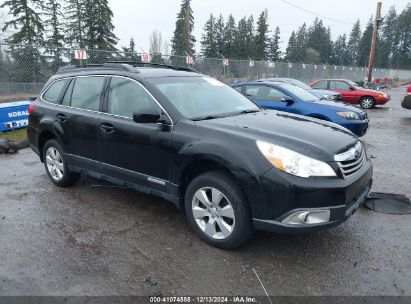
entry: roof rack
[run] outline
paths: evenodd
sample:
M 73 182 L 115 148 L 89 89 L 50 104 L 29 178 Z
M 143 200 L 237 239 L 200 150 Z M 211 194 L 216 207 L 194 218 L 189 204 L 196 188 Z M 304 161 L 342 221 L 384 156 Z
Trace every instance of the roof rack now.
M 185 71 L 189 72 L 200 73 L 200 72 L 194 69 L 189 67 L 168 65 L 164 64 L 154 63 L 150 63 L 131 61 L 108 61 L 101 64 L 89 64 L 81 66 L 77 65 L 69 65 L 59 68 L 56 74 L 59 74 L 77 70 L 87 68 L 93 68 L 98 69 L 96 68 L 119 69 L 125 71 L 136 73 L 140 73 L 140 71 L 136 68 L 140 66 L 143 67 L 149 66 L 170 69 L 178 71 Z

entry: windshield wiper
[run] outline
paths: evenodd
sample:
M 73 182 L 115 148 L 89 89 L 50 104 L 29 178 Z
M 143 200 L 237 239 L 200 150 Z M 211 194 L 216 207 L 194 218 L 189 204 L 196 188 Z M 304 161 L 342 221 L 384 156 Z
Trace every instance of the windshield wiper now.
M 194 118 L 191 120 L 196 121 L 209 120 L 227 117 L 240 115 L 243 114 L 253 113 L 263 111 L 260 109 L 246 109 L 248 110 L 244 110 L 236 112 L 228 113 L 217 115 L 210 115 Z
M 228 115 L 209 115 L 207 116 L 197 117 L 192 119 L 193 121 L 197 121 L 210 120 L 220 118 L 226 117 Z
M 235 116 L 245 114 L 260 112 L 263 110 L 261 109 L 246 109 L 248 110 L 244 110 L 237 112 L 235 112 L 229 115 L 230 116 Z

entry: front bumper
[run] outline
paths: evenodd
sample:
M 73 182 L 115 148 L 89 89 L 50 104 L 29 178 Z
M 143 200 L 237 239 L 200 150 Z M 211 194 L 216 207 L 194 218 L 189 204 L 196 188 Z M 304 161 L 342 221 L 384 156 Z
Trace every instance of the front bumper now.
M 375 100 L 376 104 L 381 105 L 383 105 L 387 103 L 391 100 L 391 96 L 389 95 L 386 97 L 379 97 L 379 96 L 375 98 Z
M 365 201 L 372 186 L 372 167 L 371 163 L 368 159 L 363 168 L 354 175 L 346 179 L 338 178 L 321 178 L 303 179 L 282 172 L 274 168 L 268 172 L 263 177 L 263 185 L 261 190 L 260 202 L 257 209 L 252 205 L 253 215 L 253 224 L 256 229 L 284 233 L 302 233 L 311 232 L 328 228 L 341 224 L 345 221 L 360 208 Z M 306 211 L 325 210 L 330 210 L 330 217 L 327 222 L 316 224 L 286 224 L 281 222 L 291 214 L 302 210 Z
M 369 123 L 368 119 L 364 119 L 366 120 L 353 120 L 346 123 L 340 125 L 346 128 L 359 137 L 361 137 L 365 135 L 366 134 L 369 127 Z

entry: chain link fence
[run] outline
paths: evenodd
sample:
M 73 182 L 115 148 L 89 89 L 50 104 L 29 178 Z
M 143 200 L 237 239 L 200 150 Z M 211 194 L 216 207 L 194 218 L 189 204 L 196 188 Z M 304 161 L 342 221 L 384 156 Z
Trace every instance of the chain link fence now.
M 70 64 L 83 65 L 101 64 L 108 61 L 127 61 L 142 62 L 143 54 L 112 51 L 92 50 L 87 50 L 87 60 L 75 60 L 75 50 L 66 48 L 51 48 L 5 44 L 0 43 L 0 102 L 23 100 L 37 96 L 45 82 L 62 66 Z M 367 74 L 367 67 L 334 66 L 298 63 L 254 61 L 246 60 L 235 60 L 219 58 L 207 58 L 197 57 L 191 60 L 185 56 L 179 56 L 154 54 L 148 57 L 152 63 L 165 64 L 183 66 L 189 66 L 204 74 L 217 78 L 227 83 L 238 81 L 244 81 L 270 77 L 286 77 L 298 79 L 307 83 L 317 79 L 326 78 L 344 78 L 359 82 L 365 81 Z M 376 68 L 373 72 L 374 78 L 386 79 L 385 78 L 403 81 L 411 80 L 411 70 L 393 70 Z

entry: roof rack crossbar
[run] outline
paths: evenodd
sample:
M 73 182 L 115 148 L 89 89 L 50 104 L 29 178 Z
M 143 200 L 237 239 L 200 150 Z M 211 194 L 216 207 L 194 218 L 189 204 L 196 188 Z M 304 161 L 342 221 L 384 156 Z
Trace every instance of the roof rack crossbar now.
M 77 65 L 69 65 L 62 67 L 61 66 L 57 72 L 57 74 L 68 72 L 83 68 L 98 68 L 119 69 L 130 72 L 139 73 L 138 68 L 140 66 L 144 67 L 145 66 L 149 66 L 165 68 L 174 70 L 179 71 L 185 71 L 189 72 L 200 73 L 200 72 L 190 67 L 169 65 L 165 64 L 145 62 L 129 61 L 108 61 L 101 64 L 89 64 L 81 66 Z

